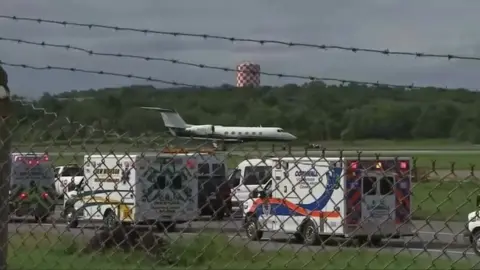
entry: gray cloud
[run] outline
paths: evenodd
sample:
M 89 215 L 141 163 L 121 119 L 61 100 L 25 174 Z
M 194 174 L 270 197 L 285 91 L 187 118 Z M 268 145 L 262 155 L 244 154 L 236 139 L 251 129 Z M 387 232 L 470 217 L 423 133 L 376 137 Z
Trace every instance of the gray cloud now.
M 0 14 L 7 15 L 123 26 L 135 28 L 210 34 L 259 39 L 273 39 L 309 43 L 410 51 L 475 55 L 480 53 L 480 34 L 478 29 L 480 1 L 457 2 L 442 0 L 430 1 L 396 0 L 330 1 L 308 0 L 300 1 L 272 0 L 256 1 L 252 0 L 236 1 L 207 0 L 197 1 L 178 0 L 174 1 L 142 0 L 135 1 L 117 0 L 59 1 L 55 0 L 3 0 Z M 118 52 L 175 59 L 234 68 L 240 61 L 253 61 L 260 64 L 264 72 L 280 73 L 409 84 L 413 83 L 453 87 L 478 88 L 479 62 L 467 61 L 450 61 L 443 59 L 422 59 L 336 51 L 322 51 L 318 49 L 255 44 L 172 36 L 112 31 L 103 29 L 89 29 L 3 20 L 0 24 L 0 36 L 5 37 L 74 45 L 100 52 Z M 188 67 L 159 62 L 91 56 L 78 52 L 0 42 L 0 56 L 3 61 L 35 65 L 54 65 L 107 71 L 156 77 L 167 80 L 204 85 L 235 84 L 235 74 L 226 72 Z M 11 87 L 15 93 L 32 96 L 37 96 L 46 91 L 55 93 L 73 89 L 84 89 L 146 83 L 138 80 L 76 73 L 49 71 L 38 71 L 6 67 L 10 75 Z M 262 83 L 275 85 L 302 81 L 262 76 Z

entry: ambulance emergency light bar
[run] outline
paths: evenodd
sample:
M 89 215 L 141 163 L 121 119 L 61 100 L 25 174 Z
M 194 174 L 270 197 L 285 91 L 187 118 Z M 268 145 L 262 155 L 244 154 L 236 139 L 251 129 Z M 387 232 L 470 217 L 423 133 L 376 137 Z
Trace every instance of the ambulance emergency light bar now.
M 374 160 L 362 160 L 358 161 L 348 161 L 348 167 L 353 170 L 389 170 L 397 168 L 402 171 L 408 171 L 410 168 L 410 162 L 407 160 L 378 160 L 380 161 Z
M 49 160 L 49 156 L 46 154 L 42 154 L 44 155 L 26 155 L 16 156 L 15 159 L 16 162 L 24 162 L 30 165 L 37 165 L 43 162 L 48 162 Z

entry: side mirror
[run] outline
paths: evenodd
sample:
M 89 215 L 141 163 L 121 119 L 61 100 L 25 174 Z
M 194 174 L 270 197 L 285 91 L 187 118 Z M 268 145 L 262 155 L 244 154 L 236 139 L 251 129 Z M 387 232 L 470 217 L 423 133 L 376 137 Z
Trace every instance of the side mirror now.
M 267 192 L 263 190 L 259 191 L 258 192 L 258 198 L 262 198 L 262 199 L 267 197 Z

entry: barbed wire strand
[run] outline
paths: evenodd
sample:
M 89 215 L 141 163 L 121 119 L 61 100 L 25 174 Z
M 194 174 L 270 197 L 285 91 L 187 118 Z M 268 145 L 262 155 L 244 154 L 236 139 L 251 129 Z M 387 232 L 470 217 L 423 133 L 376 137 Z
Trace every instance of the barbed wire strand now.
M 45 66 L 36 66 L 24 64 L 13 63 L 7 62 L 0 60 L 0 65 L 22 68 L 37 70 L 54 70 L 75 72 L 92 74 L 103 75 L 107 75 L 112 76 L 129 78 L 161 83 L 176 86 L 196 87 L 200 88 L 205 86 L 179 82 L 166 80 L 153 77 L 140 76 L 132 74 L 128 74 L 99 70 L 93 70 L 78 68 L 57 66 L 53 66 L 49 65 Z
M 143 56 L 131 54 L 98 52 L 80 47 L 71 45 L 58 44 L 41 41 L 41 42 L 3 37 L 0 36 L 0 41 L 5 41 L 36 46 L 56 48 L 68 50 L 73 50 L 86 53 L 90 55 L 110 57 L 126 58 L 149 61 L 157 61 L 168 62 L 174 64 L 189 66 L 199 68 L 224 71 L 227 72 L 236 72 L 237 70 L 233 68 L 218 66 L 197 63 L 184 61 L 182 60 L 157 57 Z M 333 81 L 343 83 L 356 82 L 347 80 L 334 78 L 323 78 L 314 76 L 298 75 L 291 74 L 275 73 L 260 71 L 259 74 L 268 76 L 272 76 L 280 78 L 287 78 L 300 79 L 312 81 Z M 384 85 L 388 85 L 390 84 L 377 83 L 363 82 L 367 84 Z M 408 88 L 413 88 L 415 85 L 409 85 Z M 391 85 L 397 87 L 399 86 Z
M 99 75 L 105 75 L 143 80 L 151 82 L 157 82 L 174 86 L 180 86 L 200 88 L 210 87 L 212 86 L 200 85 L 171 81 L 149 76 L 143 76 L 100 70 L 95 70 L 72 67 L 56 66 L 51 65 L 41 66 L 35 66 L 26 64 L 14 63 L 0 60 L 0 65 L 12 67 L 39 70 L 53 70 L 75 72 Z M 403 88 L 412 89 L 418 89 L 430 86 L 420 86 L 412 84 L 408 85 L 402 84 L 395 84 L 375 82 L 342 79 L 323 77 L 298 77 L 307 79 L 313 82 L 317 81 L 332 82 L 340 83 L 341 85 L 350 84 L 356 84 L 377 87 Z M 441 89 L 458 89 L 456 88 L 442 87 Z
M 261 45 L 265 45 L 269 44 L 274 45 L 281 45 L 291 47 L 302 47 L 326 50 L 337 50 L 355 52 L 353 53 L 361 52 L 381 54 L 383 55 L 412 56 L 418 58 L 441 58 L 451 60 L 473 60 L 478 61 L 480 60 L 480 56 L 472 56 L 448 54 L 442 54 L 421 52 L 395 51 L 388 49 L 379 49 L 355 47 L 351 47 L 336 45 L 314 44 L 310 43 L 292 42 L 277 40 L 257 39 L 233 37 L 218 35 L 181 32 L 165 31 L 117 26 L 103 24 L 83 23 L 78 22 L 36 18 L 7 15 L 0 15 L 0 19 L 5 19 L 17 21 L 32 22 L 65 26 L 71 26 L 92 29 L 105 29 L 117 31 L 132 32 L 147 34 L 151 34 L 166 35 L 176 37 L 187 37 L 222 40 L 233 42 L 241 42 L 256 43 Z

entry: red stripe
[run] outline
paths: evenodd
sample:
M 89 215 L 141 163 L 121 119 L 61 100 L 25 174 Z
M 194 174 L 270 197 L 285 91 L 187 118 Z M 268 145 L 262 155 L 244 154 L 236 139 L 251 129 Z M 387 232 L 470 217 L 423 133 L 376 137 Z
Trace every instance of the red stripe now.
M 307 216 L 320 217 L 324 218 L 325 217 L 329 217 L 336 218 L 341 216 L 339 211 L 335 211 L 331 212 L 327 211 L 322 211 L 316 210 L 310 211 L 298 205 L 288 201 L 288 200 L 283 199 L 269 198 L 270 199 L 265 199 L 266 201 L 263 199 L 256 199 L 253 204 L 249 210 L 251 212 L 255 212 L 257 207 L 264 203 L 275 204 L 279 204 L 287 206 L 289 209 L 301 215 Z

